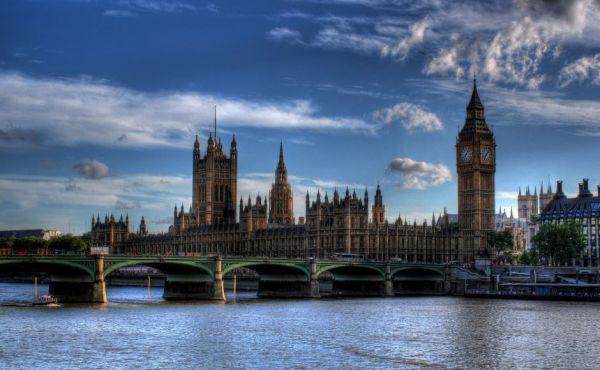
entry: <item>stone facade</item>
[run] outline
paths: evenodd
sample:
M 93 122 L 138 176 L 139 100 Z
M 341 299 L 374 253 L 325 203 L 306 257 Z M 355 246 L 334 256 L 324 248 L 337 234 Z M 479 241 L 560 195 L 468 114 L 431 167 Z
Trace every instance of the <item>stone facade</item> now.
M 225 156 L 220 142 L 209 137 L 207 154 L 200 160 L 200 145 L 196 138 L 193 153 L 194 162 L 193 171 L 192 203 L 186 213 L 183 205 L 174 209 L 173 224 L 166 234 L 148 234 L 144 223 L 140 233 L 128 233 L 128 225 L 118 227 L 106 218 L 104 225 L 98 221 L 92 227 L 92 242 L 96 247 L 110 244 L 112 252 L 139 255 L 223 255 L 303 258 L 307 257 L 328 258 L 344 255 L 364 259 L 438 263 L 454 261 L 465 263 L 473 262 L 479 253 L 485 250 L 485 234 L 495 229 L 494 190 L 495 158 L 495 143 L 493 134 L 486 125 L 483 106 L 474 85 L 465 125 L 457 139 L 457 159 L 459 210 L 458 224 L 451 222 L 446 212 L 420 224 L 398 217 L 391 221 L 386 218 L 382 191 L 378 184 L 371 209 L 367 188 L 361 198 L 348 188 L 342 196 L 336 188 L 331 198 L 319 191 L 314 195 L 306 194 L 305 216 L 295 225 L 292 191 L 281 145 L 278 162 L 268 200 L 257 195 L 254 201 L 249 197 L 245 203 L 241 198 L 238 207 L 233 206 L 237 188 L 237 143 L 232 139 L 229 159 Z M 236 223 L 236 207 L 239 211 L 239 219 Z
M 539 216 L 554 197 L 550 183 L 545 192 L 543 181 L 540 187 L 540 194 L 537 193 L 537 189 L 535 186 L 532 194 L 528 185 L 524 193 L 522 193 L 520 186 L 517 200 L 518 208 L 518 218 L 531 221 L 532 216 Z
M 459 227 L 466 239 L 468 246 L 473 252 L 483 257 L 493 257 L 493 251 L 487 247 L 486 237 L 487 233 L 495 229 L 495 182 L 496 160 L 496 145 L 493 133 L 487 125 L 485 115 L 484 107 L 479 97 L 475 81 L 474 79 L 472 95 L 466 110 L 467 111 L 465 123 L 457 138 L 456 149 L 456 158 L 458 177 L 458 205 Z
M 293 208 L 293 194 L 291 186 L 288 180 L 288 175 L 283 153 L 283 145 L 281 142 L 278 164 L 275 173 L 275 179 L 270 192 L 270 202 L 269 223 L 274 224 L 294 224 L 295 222 Z
M 235 222 L 236 218 L 235 209 L 235 201 L 237 197 L 237 144 L 234 136 L 231 143 L 229 159 L 225 154 L 221 140 L 217 140 L 215 131 L 215 140 L 209 134 L 207 153 L 201 159 L 201 150 L 197 136 L 194 144 L 193 159 L 193 177 L 192 204 L 189 214 L 188 225 L 222 224 Z

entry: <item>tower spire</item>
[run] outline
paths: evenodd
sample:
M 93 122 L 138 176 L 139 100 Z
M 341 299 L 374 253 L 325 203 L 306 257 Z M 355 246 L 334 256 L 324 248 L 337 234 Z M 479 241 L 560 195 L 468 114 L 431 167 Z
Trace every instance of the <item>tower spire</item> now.
M 282 140 L 280 143 L 279 159 L 279 163 L 284 163 L 284 159 L 283 148 Z
M 215 141 L 217 137 L 217 107 L 215 104 L 214 109 L 214 131 Z

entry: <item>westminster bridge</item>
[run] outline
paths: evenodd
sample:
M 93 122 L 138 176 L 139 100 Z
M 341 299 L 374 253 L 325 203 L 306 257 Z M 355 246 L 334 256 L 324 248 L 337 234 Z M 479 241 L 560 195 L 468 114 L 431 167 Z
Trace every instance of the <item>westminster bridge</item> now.
M 386 262 L 275 258 L 206 256 L 202 257 L 102 255 L 70 256 L 0 256 L 0 273 L 45 273 L 49 278 L 49 293 L 55 296 L 62 302 L 89 302 L 104 303 L 108 301 L 105 281 L 110 274 L 121 268 L 132 266 L 146 266 L 156 268 L 165 274 L 165 281 L 163 298 L 167 300 L 181 300 L 202 299 L 225 300 L 223 277 L 241 268 L 245 268 L 255 271 L 259 277 L 257 296 L 262 297 L 285 298 L 300 297 L 313 298 L 339 296 L 392 296 L 406 294 L 442 294 L 449 290 L 449 267 L 441 264 L 424 264 L 390 261 Z

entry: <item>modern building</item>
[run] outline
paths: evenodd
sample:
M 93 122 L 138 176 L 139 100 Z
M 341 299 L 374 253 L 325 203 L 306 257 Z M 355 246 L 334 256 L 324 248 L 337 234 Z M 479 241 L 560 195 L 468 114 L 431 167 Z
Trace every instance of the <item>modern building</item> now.
M 600 263 L 600 237 L 599 233 L 600 223 L 600 185 L 598 186 L 596 196 L 589 190 L 589 179 L 583 179 L 582 183 L 579 183 L 579 191 L 577 197 L 573 198 L 567 198 L 562 189 L 562 181 L 557 181 L 557 188 L 552 200 L 546 206 L 542 211 L 540 219 L 542 223 L 560 223 L 570 220 L 576 221 L 581 225 L 582 231 L 586 239 L 586 248 L 579 259 L 574 263 L 587 266 L 598 266 Z
M 331 197 L 326 193 L 306 194 L 305 215 L 297 225 L 294 218 L 293 195 L 281 144 L 269 198 L 258 196 L 239 201 L 239 216 L 236 223 L 236 209 L 233 205 L 237 188 L 237 143 L 232 139 L 229 159 L 225 155 L 219 140 L 209 135 L 208 150 L 204 158 L 200 160 L 200 145 L 197 139 L 194 144 L 193 163 L 192 203 L 186 213 L 183 205 L 174 208 L 173 223 L 166 234 L 148 234 L 144 223 L 137 234 L 129 232 L 128 219 L 117 221 L 107 215 L 103 224 L 98 217 L 92 220 L 92 246 L 109 248 L 112 253 L 143 254 L 202 255 L 210 254 L 252 256 L 331 258 L 341 253 L 359 255 L 363 258 L 380 260 L 395 259 L 413 262 L 442 262 L 458 261 L 467 263 L 491 254 L 486 249 L 486 233 L 495 229 L 494 191 L 495 157 L 496 146 L 493 134 L 486 124 L 484 110 L 474 82 L 464 127 L 457 138 L 456 152 L 457 156 L 459 211 L 457 224 L 451 222 L 447 213 L 418 224 L 398 217 L 390 221 L 386 218 L 381 188 L 377 186 L 372 207 L 366 188 L 362 197 L 347 188 L 342 195 L 336 188 Z

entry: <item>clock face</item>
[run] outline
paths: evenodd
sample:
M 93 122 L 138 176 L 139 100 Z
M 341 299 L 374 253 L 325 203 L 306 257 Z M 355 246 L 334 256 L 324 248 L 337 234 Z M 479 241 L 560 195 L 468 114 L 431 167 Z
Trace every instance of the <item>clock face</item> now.
M 463 147 L 461 151 L 461 155 L 460 157 L 463 162 L 467 162 L 471 160 L 472 155 L 472 151 L 471 147 L 467 146 L 465 147 Z
M 482 159 L 485 161 L 491 161 L 493 157 L 493 153 L 492 148 L 488 146 L 484 146 L 481 150 Z

